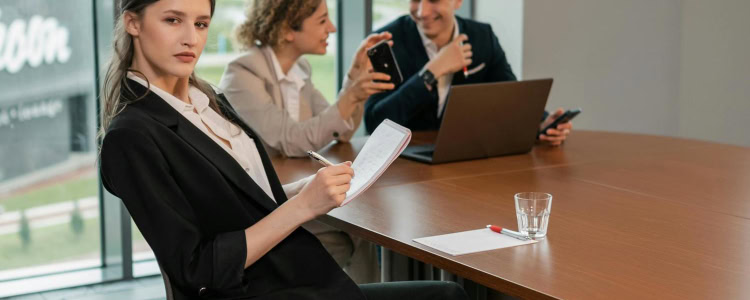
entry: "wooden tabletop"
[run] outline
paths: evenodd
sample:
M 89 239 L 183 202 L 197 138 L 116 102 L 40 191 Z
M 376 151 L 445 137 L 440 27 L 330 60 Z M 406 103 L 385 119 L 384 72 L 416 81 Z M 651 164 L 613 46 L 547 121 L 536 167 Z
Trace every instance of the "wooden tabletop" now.
M 399 158 L 371 188 L 346 206 L 330 212 L 323 221 L 405 255 L 436 266 L 491 288 L 522 298 L 621 299 L 750 299 L 750 148 L 667 137 L 577 130 L 562 147 L 537 146 L 528 154 L 452 163 L 432 166 Z M 513 194 L 525 191 L 551 192 L 553 198 L 548 237 L 536 244 L 458 256 L 453 256 L 414 242 L 416 238 L 482 228 L 486 223 L 516 228 Z M 276 159 L 274 163 L 283 184 L 307 176 L 320 167 L 308 159 Z M 320 153 L 334 161 L 352 160 L 365 141 L 364 137 L 349 144 L 335 144 Z M 432 134 L 416 133 L 412 143 L 430 141 Z

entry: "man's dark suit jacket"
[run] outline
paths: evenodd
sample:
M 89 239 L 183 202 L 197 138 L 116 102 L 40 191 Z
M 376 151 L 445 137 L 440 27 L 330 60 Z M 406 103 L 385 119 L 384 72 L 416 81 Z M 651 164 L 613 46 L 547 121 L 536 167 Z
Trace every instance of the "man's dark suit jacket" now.
M 388 31 L 392 34 L 394 43 L 393 51 L 405 81 L 392 91 L 372 95 L 366 102 L 364 119 L 367 132 L 371 133 L 383 120 L 387 118 L 412 130 L 438 130 L 442 119 L 437 117 L 438 101 L 437 89 L 428 90 L 423 81 L 418 74 L 427 63 L 429 59 L 415 22 L 407 15 L 399 18 L 382 28 L 378 32 Z M 484 68 L 465 79 L 462 70 L 453 75 L 452 85 L 516 80 L 509 64 L 496 36 L 491 29 L 490 25 L 456 17 L 459 33 L 466 34 L 471 45 L 473 54 L 472 63 L 467 69 L 471 70 L 484 63 Z
M 358 287 L 340 268 L 314 236 L 300 227 L 252 265 L 245 270 L 246 244 L 244 230 L 259 221 L 287 200 L 278 178 L 259 138 L 236 114 L 223 97 L 218 97 L 221 109 L 227 118 L 242 128 L 254 141 L 259 152 L 277 204 L 254 182 L 237 162 L 209 137 L 196 127 L 158 96 L 136 82 L 127 80 L 136 95 L 146 94 L 145 98 L 128 105 L 112 122 L 102 143 L 100 159 L 101 174 L 105 188 L 122 200 L 174 286 L 177 299 L 205 298 L 300 299 L 365 299 Z

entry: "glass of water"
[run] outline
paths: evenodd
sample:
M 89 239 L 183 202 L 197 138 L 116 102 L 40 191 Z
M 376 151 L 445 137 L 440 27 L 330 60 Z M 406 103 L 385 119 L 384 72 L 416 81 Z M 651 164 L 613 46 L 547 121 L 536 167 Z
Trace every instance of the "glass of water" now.
M 548 193 L 534 192 L 524 192 L 515 194 L 515 205 L 519 232 L 527 235 L 533 239 L 542 239 L 546 236 L 551 207 L 552 195 Z

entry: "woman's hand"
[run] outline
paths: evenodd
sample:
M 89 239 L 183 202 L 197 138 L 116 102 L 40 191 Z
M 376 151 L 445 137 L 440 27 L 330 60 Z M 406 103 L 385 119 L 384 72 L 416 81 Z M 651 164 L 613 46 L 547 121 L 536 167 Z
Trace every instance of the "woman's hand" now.
M 363 40 L 353 58 L 349 71 L 347 75 L 350 79 L 354 79 L 358 77 L 363 73 L 368 73 L 373 68 L 369 59 L 366 53 L 367 49 L 373 46 L 383 40 L 390 40 L 392 37 L 391 33 L 388 32 L 378 33 L 374 33 L 370 35 L 364 40 Z M 388 41 L 389 45 L 393 47 L 393 41 Z
M 394 89 L 395 87 L 394 83 L 381 82 L 377 82 L 374 80 L 385 81 L 389 81 L 390 77 L 387 73 L 367 72 L 365 73 L 360 73 L 360 75 L 352 80 L 346 80 L 339 95 L 339 98 L 337 104 L 342 119 L 347 120 L 351 117 L 357 106 L 363 103 L 368 99 L 370 95 L 377 93 Z
M 372 34 L 362 42 L 354 57 L 349 71 L 339 94 L 339 98 L 337 104 L 342 119 L 347 120 L 351 117 L 357 106 L 363 103 L 373 94 L 394 89 L 396 87 L 391 83 L 375 82 L 375 80 L 384 81 L 390 81 L 390 76 L 386 74 L 373 72 L 371 63 L 366 53 L 367 49 L 381 41 L 391 39 L 392 35 L 388 32 L 377 34 Z M 393 45 L 393 41 L 388 41 L 389 45 Z
M 335 208 L 340 206 L 346 198 L 346 193 L 350 187 L 350 181 L 354 175 L 354 171 L 351 167 L 351 162 L 346 162 L 327 167 L 321 168 L 315 175 L 302 189 L 293 199 L 299 206 L 304 217 L 308 221 L 326 213 Z

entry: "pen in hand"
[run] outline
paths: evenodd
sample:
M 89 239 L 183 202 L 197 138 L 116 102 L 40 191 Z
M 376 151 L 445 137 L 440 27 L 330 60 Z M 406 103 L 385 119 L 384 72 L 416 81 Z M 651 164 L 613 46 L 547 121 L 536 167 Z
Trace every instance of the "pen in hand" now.
M 468 67 L 466 66 L 464 66 L 462 70 L 463 70 L 463 72 L 464 78 L 468 78 Z M 461 42 L 460 45 L 463 46 L 463 42 Z
M 325 158 L 319 154 L 311 150 L 309 151 L 307 151 L 308 156 L 312 159 L 320 163 L 326 167 L 332 166 L 333 164 Z

